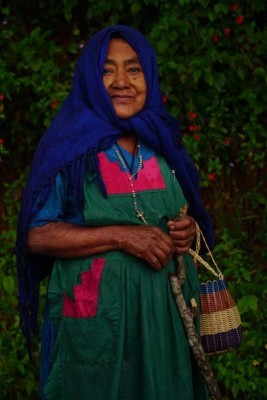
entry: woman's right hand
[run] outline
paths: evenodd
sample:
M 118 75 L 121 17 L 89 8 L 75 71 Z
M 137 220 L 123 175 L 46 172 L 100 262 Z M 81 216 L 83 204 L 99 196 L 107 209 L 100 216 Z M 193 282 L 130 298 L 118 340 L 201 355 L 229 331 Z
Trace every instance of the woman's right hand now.
M 173 256 L 175 251 L 175 246 L 173 240 L 166 234 L 158 228 L 153 226 L 124 226 L 117 229 L 122 229 L 121 244 L 120 249 L 138 258 L 140 258 L 148 262 L 151 267 L 156 270 L 160 270 L 161 268 L 166 267 Z

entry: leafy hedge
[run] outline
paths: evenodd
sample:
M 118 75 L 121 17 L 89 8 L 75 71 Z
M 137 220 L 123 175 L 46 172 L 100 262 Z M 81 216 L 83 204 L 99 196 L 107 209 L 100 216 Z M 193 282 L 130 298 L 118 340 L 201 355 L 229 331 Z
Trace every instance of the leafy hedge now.
M 155 48 L 158 58 L 163 96 L 169 111 L 178 118 L 182 126 L 185 145 L 202 174 L 203 199 L 213 218 L 217 244 L 215 255 L 228 280 L 242 316 L 244 332 L 244 341 L 240 349 L 211 361 L 225 399 L 246 399 L 267 398 L 266 359 L 267 349 L 266 326 L 266 306 L 267 284 L 266 273 L 266 207 L 266 147 L 267 99 L 266 82 L 267 5 L 261 0 L 236 2 L 232 1 L 186 0 L 121 0 L 95 2 L 91 0 L 38 1 L 26 2 L 13 0 L 12 4 L 2 7 L 2 20 L 0 72 L 1 79 L 0 94 L 0 162 L 2 174 L 1 231 L 0 288 L 1 323 L 0 352 L 1 399 L 38 399 L 38 345 L 35 356 L 36 365 L 29 363 L 24 340 L 19 329 L 15 259 L 12 251 L 15 239 L 16 221 L 21 195 L 34 149 L 40 137 L 53 118 L 70 89 L 74 66 L 85 43 L 96 31 L 108 25 L 120 23 L 133 26 L 145 34 Z M 41 289 L 43 299 L 45 290 L 45 283 Z

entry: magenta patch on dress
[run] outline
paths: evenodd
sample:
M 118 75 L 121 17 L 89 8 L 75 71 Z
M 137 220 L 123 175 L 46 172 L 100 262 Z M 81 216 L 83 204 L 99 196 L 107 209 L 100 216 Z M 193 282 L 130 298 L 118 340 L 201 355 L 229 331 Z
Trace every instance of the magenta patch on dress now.
M 100 165 L 100 169 L 106 188 L 108 194 L 117 194 L 132 193 L 128 178 L 126 172 L 121 170 L 119 164 L 116 162 L 110 162 L 104 152 L 98 154 Z M 143 163 L 144 168 L 139 171 L 137 180 L 134 180 L 134 188 L 135 192 L 150 190 L 163 189 L 167 189 L 160 169 L 157 160 L 154 156 L 148 160 L 144 160 Z
M 81 284 L 76 285 L 73 290 L 74 294 L 74 300 L 70 299 L 69 297 L 64 294 L 63 305 L 63 316 L 67 317 L 78 318 L 84 318 L 93 317 L 96 315 L 97 309 L 99 290 L 100 281 L 105 262 L 105 259 L 100 258 L 98 259 L 94 259 L 92 263 L 91 270 L 81 273 Z

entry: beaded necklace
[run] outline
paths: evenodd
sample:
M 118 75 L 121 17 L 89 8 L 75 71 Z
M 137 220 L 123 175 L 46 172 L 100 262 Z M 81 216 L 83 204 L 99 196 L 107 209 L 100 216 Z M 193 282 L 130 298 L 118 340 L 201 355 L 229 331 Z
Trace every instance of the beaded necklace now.
M 138 173 L 141 169 L 143 165 L 143 159 L 141 154 L 140 153 L 140 144 L 137 144 L 136 149 L 137 149 L 137 153 L 139 160 L 139 164 L 136 172 L 133 175 L 133 170 L 130 170 L 131 174 L 130 175 L 127 169 L 126 161 L 121 151 L 119 146 L 116 144 L 117 149 L 115 149 L 115 154 L 116 152 L 117 157 L 121 164 L 125 172 L 129 182 L 132 194 L 133 200 L 134 209 L 136 213 L 137 218 L 141 219 L 142 220 L 144 224 L 148 224 L 144 216 L 144 212 L 143 212 L 138 209 L 136 197 L 136 193 L 134 189 L 134 180 Z
M 115 145 L 117 148 L 120 154 L 120 155 L 128 169 L 128 171 L 132 174 L 133 174 L 133 170 L 134 164 L 135 154 L 138 154 L 139 148 L 140 150 L 140 145 L 139 145 L 136 140 L 134 150 L 132 156 L 131 164 L 130 166 L 126 159 L 122 151 L 121 152 L 121 147 L 117 144 L 119 143 L 115 143 Z

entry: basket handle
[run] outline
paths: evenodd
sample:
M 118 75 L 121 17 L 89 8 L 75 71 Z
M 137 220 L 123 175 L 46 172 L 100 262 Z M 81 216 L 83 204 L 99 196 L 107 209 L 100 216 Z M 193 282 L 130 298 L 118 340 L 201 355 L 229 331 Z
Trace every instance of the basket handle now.
M 194 252 L 194 250 L 190 248 L 189 250 L 189 254 L 193 257 L 195 262 L 198 261 L 203 265 L 214 275 L 219 279 L 223 279 L 223 275 L 218 266 L 210 250 L 203 234 L 199 226 L 196 221 L 196 248 Z M 205 245 L 208 250 L 208 255 L 210 256 L 213 263 L 215 267 L 215 269 L 208 264 L 199 254 L 200 249 L 201 237 Z

